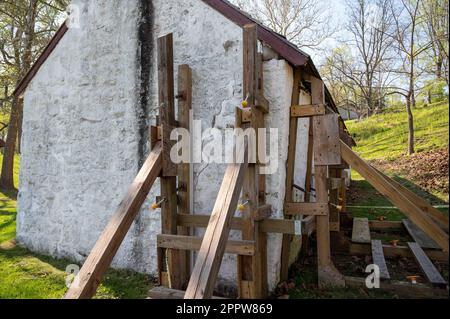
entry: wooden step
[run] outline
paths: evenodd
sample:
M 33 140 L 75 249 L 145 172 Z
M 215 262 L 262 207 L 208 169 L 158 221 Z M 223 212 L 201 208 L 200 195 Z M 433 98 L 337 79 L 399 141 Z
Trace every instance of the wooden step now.
M 414 240 L 417 243 L 423 248 L 426 249 L 440 249 L 439 245 L 412 222 L 408 219 L 404 219 L 406 220 L 402 220 L 402 222 L 404 226 L 407 230 L 410 235 Z
M 196 251 L 200 250 L 203 238 L 199 237 L 184 236 L 176 235 L 157 235 L 157 244 L 158 248 L 172 249 L 179 250 Z M 254 256 L 255 252 L 254 241 L 234 240 L 229 240 L 226 245 L 225 249 L 225 253 L 240 255 L 245 256 Z
M 387 266 L 384 254 L 382 242 L 379 240 L 372 240 L 371 242 L 372 252 L 373 264 L 377 265 L 379 267 L 380 271 L 380 278 L 386 280 L 390 280 L 390 275 Z
M 164 299 L 173 300 L 184 299 L 185 291 L 171 289 L 166 287 L 156 287 L 149 291 L 149 298 L 152 299 Z M 224 298 L 216 297 L 212 297 L 212 299 L 226 299 Z
M 352 242 L 359 243 L 369 243 L 371 242 L 371 238 L 369 224 L 369 220 L 366 218 L 354 218 L 353 223 L 352 238 Z
M 418 243 L 407 243 L 413 255 L 420 267 L 422 271 L 431 284 L 436 286 L 445 287 L 447 283 L 435 266 L 425 253 Z

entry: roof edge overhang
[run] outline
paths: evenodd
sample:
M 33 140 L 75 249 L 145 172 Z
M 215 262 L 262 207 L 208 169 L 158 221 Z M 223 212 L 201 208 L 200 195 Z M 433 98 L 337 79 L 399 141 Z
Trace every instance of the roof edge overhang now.
M 22 96 L 25 90 L 38 71 L 56 47 L 65 34 L 68 30 L 67 24 L 68 23 L 64 22 L 41 53 L 36 61 L 30 69 L 20 81 L 12 95 L 18 97 Z
M 258 24 L 258 39 L 269 46 L 281 56 L 294 66 L 303 66 L 307 64 L 310 59 L 308 55 L 297 48 L 287 40 L 287 39 L 259 23 L 233 5 L 223 0 L 201 0 L 210 6 L 230 20 L 239 26 L 243 27 L 248 24 Z

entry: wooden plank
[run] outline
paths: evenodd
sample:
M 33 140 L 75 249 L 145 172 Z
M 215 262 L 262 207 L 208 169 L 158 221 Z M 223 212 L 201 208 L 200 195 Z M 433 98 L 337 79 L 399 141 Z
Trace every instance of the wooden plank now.
M 329 115 L 318 116 L 313 118 L 314 132 L 315 139 L 314 148 L 314 155 L 315 165 L 340 165 L 341 163 L 340 145 L 339 128 L 339 114 L 327 114 Z
M 64 298 L 67 299 L 88 299 L 94 296 L 104 274 L 106 272 L 126 235 L 155 181 L 161 172 L 162 164 L 161 143 L 158 143 L 152 151 L 135 179 L 128 190 L 127 194 L 103 232 L 84 264 Z
M 399 192 L 417 206 L 425 212 L 429 214 L 445 231 L 449 232 L 449 221 L 448 217 L 441 212 L 430 204 L 425 200 L 408 189 L 393 179 L 390 178 L 382 172 L 374 167 L 374 168 L 380 175 L 384 177 L 386 181 L 392 184 L 397 190 Z
M 173 249 L 177 250 L 181 250 L 196 251 L 200 250 L 203 238 L 197 237 L 177 235 L 157 235 L 157 244 L 159 248 Z M 226 244 L 225 253 L 232 254 L 248 256 L 254 256 L 255 252 L 255 244 L 253 241 L 245 240 L 238 241 L 236 240 L 229 240 Z
M 286 185 L 285 202 L 293 202 L 293 196 L 294 174 L 297 143 L 298 119 L 296 118 L 291 118 L 289 126 L 289 141 L 286 174 Z M 285 281 L 288 279 L 289 263 L 290 257 L 292 236 L 285 234 L 283 237 L 281 258 L 280 281 Z M 294 81 L 291 101 L 291 105 L 298 105 L 300 100 L 300 95 L 301 69 L 297 67 L 294 70 Z M 291 218 L 291 216 L 286 215 L 285 218 Z
M 253 256 L 238 256 L 237 270 L 238 278 L 239 297 L 246 299 L 265 298 L 267 295 L 265 281 L 268 275 L 265 273 L 266 255 L 265 249 L 266 241 L 266 233 L 259 233 L 259 223 L 254 217 L 254 212 L 258 210 L 260 194 L 259 189 L 261 180 L 259 172 L 258 158 L 255 163 L 249 163 L 244 180 L 242 193 L 243 199 L 247 204 L 242 212 L 243 221 L 241 234 L 243 240 L 248 240 L 255 241 L 255 244 L 258 249 Z M 243 32 L 243 98 L 247 100 L 249 108 L 251 109 L 249 125 L 241 128 L 250 128 L 257 132 L 259 128 L 264 127 L 264 113 L 269 112 L 264 107 L 265 100 L 259 87 L 260 81 L 263 77 L 261 71 L 262 64 L 261 55 L 258 55 L 257 24 L 244 25 Z M 258 152 L 258 136 L 256 140 L 252 141 L 255 145 L 249 144 L 249 149 L 254 149 Z M 250 289 L 243 289 L 246 285 L 244 282 L 250 285 Z M 242 122 L 245 122 L 244 115 Z M 247 113 L 244 109 L 243 114 Z
M 377 265 L 379 267 L 380 271 L 380 278 L 383 279 L 388 280 L 390 279 L 390 275 L 387 266 L 383 250 L 383 246 L 381 241 L 379 240 L 372 240 L 371 243 L 372 252 L 373 264 Z
M 295 235 L 295 220 L 273 219 L 267 219 L 260 222 L 260 231 L 267 233 L 274 233 Z M 178 214 L 178 224 L 179 226 L 195 228 L 206 228 L 209 222 L 210 216 L 206 215 L 190 215 Z M 242 230 L 243 224 L 242 218 L 235 217 L 230 220 L 231 229 L 236 230 Z M 302 222 L 302 228 L 305 232 L 311 230 L 312 226 L 310 227 L 311 221 L 306 218 Z
M 170 140 L 170 135 L 174 126 L 176 126 L 175 119 L 174 92 L 174 81 L 173 58 L 173 34 L 169 34 L 158 39 L 157 51 L 158 73 L 158 91 L 160 111 L 161 121 L 163 128 L 163 176 L 168 177 L 172 177 L 177 176 L 177 168 L 170 158 L 170 152 L 175 142 Z
M 431 283 L 438 286 L 442 286 L 446 287 L 447 283 L 432 262 L 421 248 L 418 243 L 408 243 L 408 246 L 413 254 L 422 271 L 429 281 Z
M 245 142 L 243 148 L 236 154 L 244 154 L 245 163 L 237 164 L 232 164 L 228 166 L 218 196 L 199 252 L 197 258 L 186 293 L 185 299 L 206 299 L 211 298 L 216 280 L 225 250 L 226 243 L 230 232 L 230 221 L 237 207 L 243 184 L 243 180 L 248 166 L 248 147 Z
M 410 235 L 414 240 L 415 242 L 419 244 L 420 247 L 428 249 L 440 249 L 439 244 L 438 246 L 434 240 L 433 240 L 428 236 L 419 228 L 409 220 L 405 218 L 402 222 L 402 223 Z
M 178 290 L 172 289 L 165 287 L 159 286 L 161 287 L 156 287 L 149 291 L 149 295 L 148 295 L 150 299 L 172 300 L 184 299 L 185 291 Z M 216 299 L 221 300 L 226 298 L 217 297 L 213 296 L 212 299 Z
M 325 115 L 326 111 L 325 105 L 321 104 L 316 104 L 318 105 L 295 105 L 291 107 L 291 117 L 301 118 L 321 115 Z
M 284 211 L 285 215 L 293 216 L 297 215 L 314 216 L 328 216 L 329 212 L 329 207 L 328 203 L 285 203 Z
M 383 245 L 383 249 L 385 257 L 394 258 L 414 258 L 409 248 L 405 246 Z M 349 253 L 350 255 L 365 256 L 370 256 L 372 252 L 370 244 L 364 244 L 350 243 Z M 425 250 L 425 252 L 431 260 L 441 262 L 448 263 L 449 259 L 449 254 L 444 252 L 440 250 Z
M 376 189 L 385 196 L 411 220 L 415 224 L 438 244 L 444 251 L 449 252 L 449 239 L 447 234 L 427 215 L 423 213 L 421 209 L 416 206 L 400 193 L 397 190 L 392 184 L 386 182 L 386 179 L 382 176 L 372 167 L 353 152 L 345 143 L 341 142 L 341 147 L 343 159 L 348 163 L 364 178 Z
M 370 243 L 371 241 L 371 236 L 369 226 L 369 222 L 367 218 L 354 218 L 353 220 L 352 241 L 352 242 L 359 243 Z
M 172 130 L 177 124 L 175 120 L 175 116 L 173 54 L 173 35 L 169 34 L 158 39 L 157 46 L 158 80 L 158 97 L 160 109 L 160 118 L 162 129 L 162 158 L 163 164 L 161 178 L 160 182 L 161 186 L 161 197 L 165 200 L 161 205 L 161 228 L 163 234 L 177 234 L 178 231 L 177 226 L 177 177 L 178 171 L 177 166 L 172 161 L 170 157 L 170 153 L 175 141 L 171 141 L 170 137 Z M 159 265 L 159 274 L 161 275 L 163 271 L 168 272 L 169 278 L 169 283 L 163 282 L 161 283 L 170 285 L 170 288 L 179 289 L 183 288 L 187 280 L 188 275 L 185 268 L 179 265 L 187 265 L 186 255 L 184 252 L 176 251 L 169 251 L 166 259 L 165 251 L 159 261 L 167 261 L 167 264 L 163 263 Z M 168 269 L 164 269 L 166 265 Z
M 424 298 L 443 298 L 448 299 L 448 291 L 441 289 L 436 289 L 427 285 L 421 284 L 419 283 L 414 285 L 408 282 L 392 281 L 388 282 L 380 282 L 380 290 L 388 291 L 399 295 L 400 297 L 417 298 L 423 299 Z M 365 284 L 366 279 L 364 278 L 349 277 L 345 276 L 345 282 L 347 287 L 351 287 L 358 288 L 367 289 L 366 282 Z
M 178 68 L 178 92 L 177 96 L 178 100 L 178 117 L 179 127 L 189 130 L 190 132 L 192 103 L 192 71 L 189 65 L 180 65 Z M 191 161 L 187 163 L 182 163 L 178 165 L 178 202 L 177 200 L 179 214 L 189 214 L 192 210 L 192 194 L 193 182 L 191 176 L 193 176 L 193 165 Z M 191 252 L 186 252 L 185 256 L 182 256 L 182 263 L 184 258 L 185 267 L 179 267 L 181 274 L 182 280 L 186 285 L 189 279 L 191 267 Z M 179 235 L 190 235 L 190 229 L 181 227 L 177 230 Z M 189 158 L 191 158 L 193 154 L 189 154 Z
M 370 229 L 377 230 L 400 230 L 404 227 L 402 222 L 392 221 L 369 221 L 369 225 Z

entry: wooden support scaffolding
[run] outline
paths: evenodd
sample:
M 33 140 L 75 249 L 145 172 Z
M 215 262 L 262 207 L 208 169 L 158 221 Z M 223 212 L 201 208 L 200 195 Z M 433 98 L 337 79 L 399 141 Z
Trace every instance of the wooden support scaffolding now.
M 297 143 L 298 117 L 291 117 L 289 127 L 289 138 L 288 155 L 286 171 L 286 184 L 285 205 L 293 202 L 294 173 Z M 283 237 L 281 259 L 281 266 L 280 277 L 281 281 L 285 281 L 288 279 L 289 265 L 291 249 L 291 244 L 293 237 L 292 235 L 284 234 Z M 301 69 L 298 67 L 294 69 L 294 79 L 291 105 L 294 107 L 299 104 L 300 100 Z M 290 219 L 292 216 L 285 214 L 285 218 Z
M 163 201 L 161 205 L 161 226 L 162 234 L 173 235 L 178 234 L 177 221 L 178 200 L 177 191 L 177 181 L 178 169 L 169 156 L 174 143 L 170 138 L 172 131 L 176 126 L 175 111 L 174 80 L 173 51 L 173 35 L 169 34 L 158 39 L 158 91 L 160 110 L 160 115 L 162 130 L 162 143 L 163 167 L 160 180 L 161 186 L 161 197 Z M 187 265 L 187 253 L 175 250 L 158 250 L 158 268 L 160 283 L 174 289 L 183 289 L 189 277 L 186 267 L 180 267 L 180 265 Z
M 341 158 L 339 140 L 339 119 L 337 114 L 321 115 L 313 117 L 314 158 L 315 172 L 314 176 L 317 202 L 329 203 L 328 176 L 329 178 L 328 166 L 341 164 Z M 343 277 L 335 267 L 331 259 L 330 230 L 330 218 L 328 214 L 327 216 L 317 216 L 317 244 L 318 266 L 318 278 L 320 287 L 333 286 L 345 286 L 345 282 Z M 313 104 L 325 104 L 325 89 L 323 81 L 315 77 L 311 77 L 311 92 Z
M 65 296 L 64 299 L 89 299 L 94 296 L 102 278 L 108 268 L 140 209 L 146 197 L 162 169 L 162 147 L 160 142 L 154 148 L 134 181 L 131 185 L 124 200 L 123 200 L 103 232 Z
M 267 297 L 267 242 L 266 233 L 260 231 L 260 221 L 255 219 L 254 212 L 258 210 L 260 204 L 260 200 L 264 200 L 265 194 L 265 177 L 260 175 L 259 171 L 258 158 L 251 158 L 252 162 L 250 162 L 245 176 L 242 193 L 243 196 L 242 200 L 245 204 L 242 213 L 243 226 L 242 229 L 242 239 L 254 241 L 257 249 L 254 256 L 238 256 L 238 267 L 237 272 L 239 297 L 247 299 L 259 299 Z M 264 114 L 268 112 L 268 104 L 259 102 L 265 101 L 263 89 L 262 59 L 262 55 L 258 54 L 257 35 L 257 26 L 254 24 L 244 26 L 243 31 L 243 97 L 247 102 L 247 109 L 251 111 L 250 121 L 246 124 L 240 117 L 240 111 L 236 112 L 236 128 L 251 129 L 255 134 L 251 134 L 252 138 L 248 141 L 250 150 L 253 153 L 258 154 L 258 129 L 265 127 L 264 120 Z M 257 107 L 262 104 L 265 104 L 265 108 Z
M 232 164 L 228 166 L 206 231 L 185 295 L 185 299 L 210 299 L 213 293 L 214 287 L 218 274 L 227 243 L 230 230 L 230 221 L 236 210 L 243 184 L 244 179 L 248 166 L 248 146 L 245 142 L 236 154 L 244 154 L 244 163 Z
M 425 233 L 437 243 L 445 252 L 449 252 L 449 240 L 448 236 L 444 231 L 428 214 L 423 212 L 423 211 L 400 192 L 399 192 L 395 186 L 387 181 L 386 177 L 383 176 L 369 164 L 362 159 L 349 148 L 346 144 L 341 141 L 342 156 L 344 160 L 382 194 L 385 196 L 411 220 L 415 224 Z

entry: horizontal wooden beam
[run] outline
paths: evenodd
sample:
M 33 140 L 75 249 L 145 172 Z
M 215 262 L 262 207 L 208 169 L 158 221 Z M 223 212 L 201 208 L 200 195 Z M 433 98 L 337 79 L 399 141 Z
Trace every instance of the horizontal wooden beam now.
M 196 251 L 200 250 L 203 238 L 197 237 L 186 236 L 176 235 L 157 235 L 157 244 L 158 248 L 172 249 L 179 250 Z M 253 241 L 237 241 L 229 240 L 226 245 L 225 249 L 225 253 L 240 255 L 251 256 L 255 255 L 255 249 Z
M 410 247 L 403 246 L 383 245 L 383 250 L 386 257 L 398 258 L 399 257 L 408 258 L 412 258 L 414 257 L 409 248 Z M 372 252 L 370 244 L 351 243 L 349 252 L 351 255 L 370 256 Z M 430 259 L 435 261 L 448 263 L 449 259 L 449 254 L 439 250 L 424 250 L 427 255 Z
M 324 115 L 326 114 L 326 109 L 325 105 L 321 104 L 318 104 L 314 105 L 296 105 L 291 107 L 291 117 L 295 117 L 299 118 L 306 117 L 311 117 L 315 116 Z
M 327 216 L 329 213 L 329 207 L 328 203 L 285 203 L 284 211 L 285 215 L 289 215 L 291 216 L 295 215 L 316 216 Z
M 294 220 L 272 219 L 266 219 L 260 222 L 260 231 L 267 233 L 275 233 L 295 235 L 296 233 Z M 197 228 L 206 228 L 209 222 L 210 216 L 206 215 L 196 215 L 178 214 L 178 226 L 182 227 Z M 315 228 L 315 218 L 305 218 L 302 222 L 302 229 L 303 233 L 311 233 Z M 242 230 L 243 226 L 243 219 L 235 217 L 230 220 L 231 225 L 231 229 L 236 230 Z
M 161 286 L 162 287 L 156 287 L 151 290 L 150 290 L 148 295 L 150 299 L 156 299 L 161 300 L 165 299 L 170 300 L 174 300 L 183 299 L 185 294 L 185 291 L 177 290 L 172 289 Z M 216 297 L 213 296 L 212 299 L 224 299 L 226 298 Z
M 369 226 L 371 230 L 397 230 L 404 229 L 404 226 L 402 222 L 400 221 L 369 221 Z

